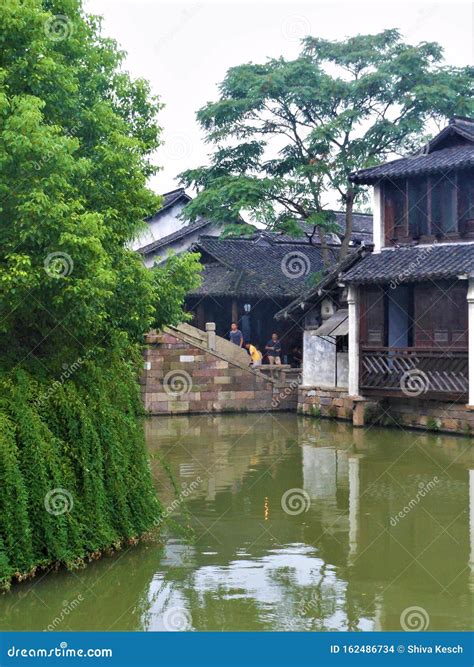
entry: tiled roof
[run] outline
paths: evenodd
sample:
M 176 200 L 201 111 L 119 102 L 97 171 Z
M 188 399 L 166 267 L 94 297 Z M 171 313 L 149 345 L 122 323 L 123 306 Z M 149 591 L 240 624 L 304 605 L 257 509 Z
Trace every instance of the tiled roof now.
M 174 190 L 163 194 L 163 205 L 160 211 L 172 205 L 182 198 L 189 202 L 190 198 L 185 192 L 184 188 L 178 188 Z
M 361 170 L 351 175 L 350 179 L 355 183 L 364 184 L 369 184 L 374 183 L 383 178 L 398 178 L 426 173 L 444 172 L 453 168 L 470 167 L 474 166 L 474 142 L 472 145 L 453 147 L 438 150 L 429 155 L 420 154 L 386 163 L 376 167 Z
M 370 248 L 364 246 L 360 246 L 352 251 L 341 261 L 326 270 L 324 275 L 320 281 L 310 289 L 303 292 L 293 301 L 286 307 L 280 311 L 275 316 L 276 319 L 285 319 L 289 316 L 295 313 L 301 315 L 302 311 L 301 306 L 302 303 L 314 305 L 325 296 L 325 294 L 339 282 L 342 275 L 346 272 L 370 252 Z
M 156 217 L 160 215 L 171 207 L 179 201 L 182 200 L 185 204 L 191 200 L 190 196 L 186 194 L 184 188 L 178 188 L 178 189 L 162 194 L 163 200 L 163 204 L 161 208 L 155 213 L 147 218 L 146 217 L 146 221 L 150 221 L 156 219 Z
M 217 296 L 231 294 L 252 297 L 293 298 L 308 286 L 313 274 L 320 272 L 324 267 L 321 247 L 307 244 L 282 242 L 264 233 L 249 239 L 222 239 L 211 237 L 202 237 L 193 248 L 202 253 L 205 266 L 202 285 L 189 296 L 200 296 L 204 295 Z M 339 247 L 330 247 L 331 258 L 335 263 Z
M 147 255 L 175 241 L 180 239 L 197 230 L 203 230 L 208 226 L 213 224 L 211 221 L 202 219 L 192 224 L 186 225 L 174 232 L 138 249 L 139 254 Z
M 353 226 L 351 238 L 354 241 L 360 241 L 371 242 L 373 230 L 373 218 L 372 214 L 355 212 L 353 214 Z M 345 229 L 345 213 L 340 211 L 332 211 L 335 215 L 335 221 L 340 229 L 339 236 L 343 236 Z M 299 225 L 305 233 L 310 234 L 313 232 L 313 225 L 302 223 Z M 284 241 L 289 242 L 294 242 L 295 238 L 284 234 L 280 234 L 280 238 Z M 313 241 L 315 244 L 319 243 L 319 235 L 315 234 Z M 301 237 L 301 240 L 305 240 L 307 237 Z M 328 242 L 330 242 L 330 235 L 328 235 Z
M 350 175 L 350 181 L 361 184 L 372 184 L 384 178 L 398 178 L 425 173 L 445 172 L 455 168 L 466 168 L 474 166 L 474 121 L 462 118 L 455 118 L 419 153 L 355 172 Z
M 422 246 L 404 248 L 386 249 L 376 254 L 371 254 L 364 258 L 354 267 L 344 274 L 343 280 L 348 283 L 360 284 L 402 282 L 447 279 L 456 277 L 460 275 L 474 275 L 474 243 L 453 243 L 453 244 Z

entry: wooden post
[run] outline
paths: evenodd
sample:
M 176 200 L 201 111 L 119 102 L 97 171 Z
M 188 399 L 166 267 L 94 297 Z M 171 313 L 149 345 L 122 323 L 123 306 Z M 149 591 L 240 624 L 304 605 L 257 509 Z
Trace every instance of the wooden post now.
M 201 300 L 198 304 L 196 310 L 196 325 L 198 329 L 204 330 L 205 328 L 205 312 L 204 305 Z
M 348 394 L 351 396 L 359 396 L 359 291 L 356 286 L 350 285 L 348 292 L 348 304 L 349 328 L 348 332 L 349 336 L 348 355 L 349 366 L 348 379 Z
M 231 321 L 237 323 L 238 325 L 238 303 L 236 299 L 232 299 L 231 316 Z
M 383 218 L 382 203 L 383 199 L 381 193 L 381 189 L 380 185 L 375 185 L 373 193 L 373 233 L 374 253 L 379 253 L 381 249 L 385 245 L 384 232 Z
M 474 409 L 474 277 L 469 278 L 469 283 L 467 296 L 468 306 L 468 363 L 469 373 L 469 396 L 468 405 Z

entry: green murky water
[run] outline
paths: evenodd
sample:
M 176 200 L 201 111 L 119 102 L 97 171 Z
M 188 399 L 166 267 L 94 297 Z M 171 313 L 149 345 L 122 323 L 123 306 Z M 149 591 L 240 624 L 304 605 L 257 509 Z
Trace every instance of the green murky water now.
M 32 582 L 15 586 L 11 592 L 0 597 L 1 629 L 28 630 L 183 630 L 400 630 L 404 625 L 435 630 L 467 630 L 472 628 L 472 593 L 474 586 L 474 467 L 472 442 L 459 438 L 382 429 L 354 430 L 348 425 L 287 415 L 266 415 L 155 418 L 147 426 L 148 447 L 168 458 L 185 499 L 196 538 L 192 544 L 172 530 L 163 541 L 150 541 L 95 563 L 78 572 L 47 574 Z M 178 520 L 183 521 L 182 512 L 158 463 L 153 464 L 159 494 Z

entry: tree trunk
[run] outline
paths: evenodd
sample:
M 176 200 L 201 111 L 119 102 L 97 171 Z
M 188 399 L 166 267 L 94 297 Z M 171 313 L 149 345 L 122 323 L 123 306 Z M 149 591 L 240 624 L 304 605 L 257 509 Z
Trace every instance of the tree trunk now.
M 331 259 L 329 255 L 329 249 L 327 243 L 325 232 L 321 226 L 322 225 L 318 225 L 318 230 L 320 241 L 321 246 L 322 256 L 323 263 L 325 268 L 329 267 L 331 263 Z
M 345 216 L 345 232 L 343 240 L 341 246 L 339 256 L 340 261 L 344 259 L 348 253 L 350 241 L 352 236 L 353 218 L 354 192 L 350 190 L 346 193 L 345 200 L 346 205 Z

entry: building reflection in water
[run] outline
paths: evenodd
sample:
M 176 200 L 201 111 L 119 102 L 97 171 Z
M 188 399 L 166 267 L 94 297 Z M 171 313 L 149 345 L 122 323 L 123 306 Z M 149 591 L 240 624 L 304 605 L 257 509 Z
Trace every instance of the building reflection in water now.
M 469 609 L 463 592 L 465 563 L 472 557 L 472 499 L 470 514 L 470 557 L 466 551 L 468 524 L 464 525 L 461 510 L 467 499 L 465 455 L 459 456 L 465 445 L 453 438 L 419 436 L 420 446 L 412 449 L 411 435 L 380 429 L 371 431 L 355 430 L 347 425 L 296 419 L 290 415 L 261 419 L 249 428 L 247 418 L 220 418 L 211 422 L 216 435 L 211 439 L 209 421 L 198 431 L 193 427 L 192 458 L 206 462 L 205 481 L 189 505 L 205 532 L 196 545 L 195 566 L 190 571 L 186 586 L 193 589 L 192 600 L 202 611 L 212 605 L 218 628 L 235 616 L 229 609 L 244 603 L 252 607 L 252 627 L 282 629 L 400 629 L 399 614 L 412 600 L 432 609 L 432 625 L 443 624 L 460 603 L 461 609 Z M 279 506 L 283 493 L 290 488 L 303 488 L 312 500 L 310 510 L 298 516 L 286 516 Z M 439 484 L 393 528 L 389 522 L 437 472 L 440 478 Z M 444 612 L 436 600 L 443 592 L 443 585 L 449 584 Z M 447 540 L 439 536 L 448 525 L 450 529 Z

